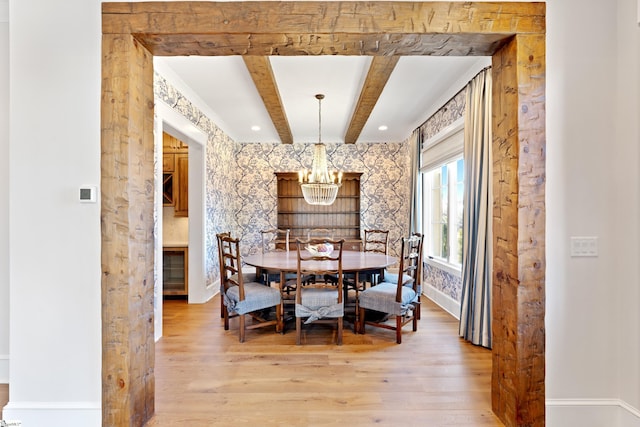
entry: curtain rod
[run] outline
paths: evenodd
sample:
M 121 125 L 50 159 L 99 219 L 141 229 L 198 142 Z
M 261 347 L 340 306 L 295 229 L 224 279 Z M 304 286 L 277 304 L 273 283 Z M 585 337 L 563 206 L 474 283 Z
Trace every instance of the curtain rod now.
M 461 92 L 465 90 L 471 81 L 477 77 L 480 73 L 484 72 L 488 69 L 493 68 L 491 67 L 493 66 L 490 65 L 486 66 L 475 75 L 457 92 L 450 98 L 450 100 L 454 98 L 460 94 Z M 430 119 L 435 115 L 435 113 L 428 118 L 414 130 L 422 130 L 422 128 L 428 121 Z M 444 105 L 440 107 L 440 109 L 436 111 L 436 113 L 441 110 L 444 106 Z

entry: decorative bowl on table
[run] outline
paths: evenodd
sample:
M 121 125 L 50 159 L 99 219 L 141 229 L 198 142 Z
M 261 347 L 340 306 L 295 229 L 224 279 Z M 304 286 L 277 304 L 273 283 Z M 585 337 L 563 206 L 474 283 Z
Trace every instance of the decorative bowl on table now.
M 309 253 L 314 256 L 329 257 L 333 251 L 333 245 L 326 243 L 320 243 L 322 244 L 311 245 L 307 245 L 306 248 Z

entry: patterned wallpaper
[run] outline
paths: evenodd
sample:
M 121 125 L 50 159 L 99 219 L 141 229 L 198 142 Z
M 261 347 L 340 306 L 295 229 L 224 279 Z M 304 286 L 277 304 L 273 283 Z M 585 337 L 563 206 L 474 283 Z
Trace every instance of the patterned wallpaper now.
M 274 172 L 296 171 L 302 168 L 310 168 L 313 154 L 313 144 L 237 144 L 159 74 L 154 73 L 154 94 L 209 135 L 206 150 L 206 215 L 205 266 L 207 283 L 213 283 L 219 279 L 216 233 L 228 231 L 242 239 L 242 250 L 244 254 L 255 253 L 259 250 L 260 230 L 275 227 L 277 223 L 277 185 Z M 361 172 L 361 228 L 390 229 L 390 252 L 395 255 L 399 249 L 399 239 L 409 233 L 409 151 L 406 143 L 347 144 L 327 144 L 328 167 L 348 172 Z
M 461 302 L 462 285 L 462 281 L 461 277 L 452 274 L 444 270 L 424 262 L 423 277 L 424 283 L 438 290 L 458 302 Z
M 292 144 L 236 143 L 186 98 L 156 72 L 154 78 L 155 95 L 188 119 L 208 135 L 206 151 L 206 212 L 205 267 L 207 284 L 219 280 L 216 233 L 229 230 L 243 241 L 243 254 L 256 253 L 260 246 L 260 230 L 277 227 L 277 184 L 274 172 L 296 171 L 302 168 L 310 168 L 313 155 L 313 144 Z M 345 144 L 327 144 L 328 165 L 332 169 L 361 173 L 361 228 L 390 229 L 390 253 L 395 256 L 399 250 L 399 239 L 409 233 L 409 150 L 406 142 L 399 143 Z M 465 107 L 465 90 L 462 90 L 423 124 L 423 140 L 429 139 L 463 115 Z M 424 264 L 424 283 L 432 286 L 459 302 L 462 284 L 459 278 L 437 268 Z
M 426 121 L 422 128 L 423 142 L 437 134 L 464 115 L 466 103 L 466 88 L 459 92 L 450 100 L 445 105 Z M 425 263 L 424 265 L 423 280 L 425 284 L 431 286 L 459 302 L 461 297 L 462 289 L 462 282 L 461 278 L 439 268 Z
M 464 89 L 459 92 L 441 108 L 428 119 L 422 127 L 422 131 L 423 141 L 426 141 L 436 135 L 448 126 L 463 116 L 465 111 L 466 101 L 466 89 Z

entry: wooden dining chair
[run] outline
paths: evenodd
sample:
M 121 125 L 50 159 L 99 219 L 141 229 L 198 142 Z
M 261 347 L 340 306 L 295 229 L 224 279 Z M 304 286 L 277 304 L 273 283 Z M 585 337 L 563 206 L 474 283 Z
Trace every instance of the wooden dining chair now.
M 222 296 L 223 288 L 223 273 L 222 264 L 223 256 L 222 258 L 223 248 L 223 244 L 221 240 L 224 236 L 230 237 L 232 233 L 228 232 L 217 233 L 216 236 L 218 247 L 219 268 L 220 280 L 220 293 Z M 257 277 L 255 273 L 251 272 L 244 272 L 244 280 L 250 282 L 257 281 Z M 220 317 L 224 319 L 224 303 L 223 298 L 221 298 L 220 305 Z
M 326 228 L 311 228 L 307 230 L 307 240 L 320 239 L 325 239 L 334 240 L 335 230 Z M 303 284 L 312 283 L 316 282 L 319 278 L 315 275 L 307 275 L 303 281 Z M 337 284 L 337 277 L 333 276 L 326 276 L 320 279 L 325 281 L 330 280 Z
M 323 228 L 311 228 L 307 230 L 307 240 L 314 239 L 329 239 L 334 240 L 335 230 L 331 229 Z
M 221 269 L 222 273 L 221 284 L 222 297 L 224 304 L 224 328 L 228 331 L 230 317 L 239 317 L 239 342 L 245 342 L 245 330 L 275 325 L 277 331 L 282 331 L 282 309 L 281 298 L 279 290 L 255 281 L 246 281 L 242 271 L 242 265 L 240 251 L 240 241 L 229 236 L 220 236 L 219 241 L 222 252 L 221 259 Z M 269 319 L 265 318 L 266 309 L 275 307 L 275 319 Z M 254 319 L 254 323 L 247 325 L 245 318 L 248 314 Z
M 388 254 L 388 242 L 389 230 L 364 229 L 363 251 L 368 252 L 375 252 L 384 254 Z
M 261 249 L 263 253 L 278 251 L 289 252 L 290 248 L 290 229 L 270 229 L 266 230 L 260 230 L 262 244 Z M 280 272 L 275 272 L 266 270 L 262 270 L 262 276 L 265 284 L 270 284 L 274 282 L 280 285 L 281 278 L 280 276 Z
M 220 277 L 220 295 L 222 295 L 223 289 L 223 271 L 222 267 L 223 263 L 223 259 L 222 252 L 223 254 L 222 245 L 222 237 L 227 237 L 231 235 L 230 231 L 216 234 L 217 243 L 218 247 L 219 269 Z M 220 300 L 220 317 L 224 319 L 224 302 L 222 297 Z
M 288 317 L 290 312 L 293 317 L 293 306 L 295 302 L 296 278 L 296 274 L 291 272 L 285 273 L 284 272 L 262 269 L 262 279 L 266 285 L 276 284 L 280 289 L 283 302 L 283 316 Z M 273 252 L 290 252 L 290 229 L 269 229 L 261 231 L 262 243 L 262 253 Z
M 355 300 L 357 300 L 359 292 L 365 289 L 368 282 L 372 286 L 376 285 L 382 272 L 381 270 L 365 270 L 359 272 L 347 274 L 345 278 L 345 288 L 349 291 L 353 290 Z M 365 229 L 362 247 L 362 252 L 370 252 L 388 255 L 388 242 L 389 230 Z
M 421 296 L 422 270 L 423 266 L 422 260 L 423 240 L 424 236 L 420 233 L 413 233 L 409 236 L 415 238 L 414 241 L 420 238 L 420 243 L 419 254 L 420 258 L 417 266 L 418 270 L 416 274 L 419 281 L 418 286 L 419 290 L 418 295 L 419 300 Z M 395 283 L 398 279 L 398 268 L 392 267 L 388 267 L 383 271 L 382 276 L 384 277 L 384 281 Z M 403 278 L 403 282 L 409 282 L 413 279 L 410 275 L 404 274 Z M 417 318 L 420 319 L 421 311 L 419 308 Z
M 312 323 L 335 323 L 337 327 L 337 337 L 336 341 L 338 345 L 342 345 L 344 308 L 343 299 L 343 274 L 342 259 L 344 239 L 338 241 L 329 239 L 315 239 L 304 241 L 297 239 L 297 282 L 298 288 L 296 294 L 295 314 L 296 320 L 296 344 L 301 345 L 303 318 L 305 325 Z M 328 255 L 314 255 L 305 250 L 306 245 L 317 245 L 320 244 L 333 244 L 333 252 Z M 303 278 L 309 275 L 320 277 L 336 276 L 338 281 L 334 282 L 330 280 L 321 280 L 302 286 Z
M 396 331 L 396 341 L 399 345 L 402 341 L 402 327 L 411 321 L 413 327 L 413 331 L 417 331 L 420 307 L 422 250 L 423 236 L 417 233 L 402 239 L 398 272 L 395 276 L 386 274 L 382 282 L 359 293 L 358 303 L 359 315 L 359 325 L 360 333 L 364 334 L 366 325 L 388 329 Z M 372 310 L 388 315 L 381 319 L 367 319 L 367 310 Z M 395 317 L 395 324 L 387 322 L 387 316 Z
M 290 251 L 290 229 L 279 229 L 269 229 L 260 231 L 262 239 L 262 246 L 261 248 L 263 253 L 275 251 Z
M 364 231 L 363 250 L 365 252 L 370 252 L 379 253 L 387 255 L 388 253 L 388 246 L 389 230 L 368 229 Z M 362 278 L 367 279 L 372 286 L 377 284 L 381 271 L 377 270 L 370 270 L 361 272 Z M 364 279 L 363 284 L 367 282 Z

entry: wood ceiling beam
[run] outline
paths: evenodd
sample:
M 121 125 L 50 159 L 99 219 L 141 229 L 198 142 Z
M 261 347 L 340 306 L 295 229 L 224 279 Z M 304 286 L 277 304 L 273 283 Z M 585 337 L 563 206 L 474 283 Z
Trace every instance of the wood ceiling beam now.
M 148 33 L 136 35 L 137 40 L 156 56 L 176 56 L 183 55 L 216 56 L 245 55 L 267 56 L 271 55 L 290 56 L 324 55 L 409 56 L 490 56 L 503 46 L 512 35 L 497 34 L 493 33 L 480 35 L 463 33 L 451 34 L 417 34 L 413 33 L 388 35 L 380 34 L 323 33 L 305 34 L 273 34 L 262 32 L 252 32 L 237 34 L 166 34 Z
M 274 76 L 268 57 L 262 56 L 243 56 L 243 59 L 268 112 L 279 136 L 283 144 L 293 144 L 293 138 L 288 121 L 286 117 Z
M 393 56 L 383 57 L 377 56 L 373 58 L 369 69 L 361 92 L 345 136 L 345 143 L 355 143 L 368 119 L 399 59 L 399 56 Z
M 209 2 L 164 2 L 102 3 L 102 28 L 104 34 L 116 33 L 139 34 L 248 34 L 259 32 L 290 36 L 339 33 L 362 34 L 452 34 L 456 33 L 497 34 L 508 35 L 545 32 L 545 3 L 503 2 L 499 4 L 488 2 L 466 2 L 461 5 L 449 2 L 372 1 L 319 1 L 289 2 L 285 1 Z

